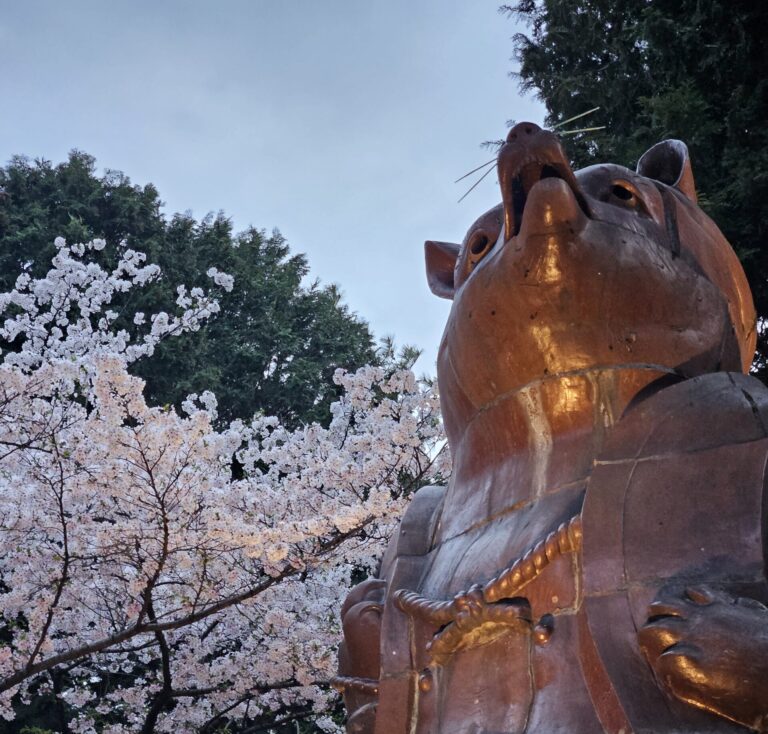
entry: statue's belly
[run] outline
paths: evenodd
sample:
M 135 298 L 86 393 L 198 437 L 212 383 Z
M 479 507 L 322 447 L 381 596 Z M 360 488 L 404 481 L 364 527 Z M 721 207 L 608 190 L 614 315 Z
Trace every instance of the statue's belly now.
M 382 655 L 382 681 L 376 730 L 378 734 L 413 731 L 423 734 L 558 732 L 589 734 L 603 732 L 584 682 L 579 655 L 579 596 L 578 511 L 583 490 L 576 488 L 527 511 L 512 513 L 440 544 L 418 563 L 416 558 L 398 559 L 391 585 L 393 589 L 411 589 L 419 595 L 390 598 L 385 609 Z M 465 605 L 474 605 L 471 612 L 459 614 L 462 603 L 448 601 L 475 585 L 483 586 L 466 595 Z M 408 699 L 409 715 L 399 718 L 394 711 Z M 390 643 L 407 638 L 407 648 L 394 649 Z M 514 601 L 525 596 L 526 604 Z

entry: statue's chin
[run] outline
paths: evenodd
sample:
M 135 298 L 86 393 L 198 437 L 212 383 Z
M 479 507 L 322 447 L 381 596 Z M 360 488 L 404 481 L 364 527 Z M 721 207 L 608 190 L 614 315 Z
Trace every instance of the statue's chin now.
M 438 377 L 443 395 L 455 387 L 475 408 L 485 406 L 503 396 L 525 388 L 535 383 L 573 377 L 580 374 L 611 371 L 668 373 L 686 378 L 721 370 L 740 371 L 738 348 L 726 349 L 720 330 L 678 332 L 627 328 L 620 332 L 611 332 L 604 322 L 591 327 L 583 322 L 576 326 L 564 326 L 560 329 L 545 325 L 539 329 L 533 323 L 525 330 L 510 333 L 505 341 L 509 347 L 491 354 L 483 348 L 482 334 L 472 348 L 481 358 L 467 361 L 465 352 L 445 347 L 438 357 Z

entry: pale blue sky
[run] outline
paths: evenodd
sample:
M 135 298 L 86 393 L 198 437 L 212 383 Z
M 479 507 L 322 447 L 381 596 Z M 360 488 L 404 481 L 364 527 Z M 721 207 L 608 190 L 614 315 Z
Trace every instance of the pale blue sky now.
M 312 275 L 339 284 L 350 307 L 369 321 L 376 335 L 393 334 L 399 343 L 412 343 L 425 349 L 418 370 L 434 373 L 435 354 L 449 304 L 430 295 L 423 273 L 423 240 L 459 241 L 473 219 L 500 200 L 492 175 L 460 205 L 456 201 L 466 189 L 452 181 L 491 156 L 479 143 L 504 135 L 506 119 L 542 121 L 543 109 L 535 100 L 521 98 L 511 78 L 514 23 L 497 13 L 498 0 L 331 0 L 0 0 L 1 96 L 0 161 L 16 153 L 62 161 L 73 147 L 94 154 L 100 167 L 124 170 L 136 184 L 155 183 L 166 205 L 165 214 L 189 210 L 197 217 L 222 209 L 240 230 L 249 225 L 282 231 L 294 251 L 308 254 Z

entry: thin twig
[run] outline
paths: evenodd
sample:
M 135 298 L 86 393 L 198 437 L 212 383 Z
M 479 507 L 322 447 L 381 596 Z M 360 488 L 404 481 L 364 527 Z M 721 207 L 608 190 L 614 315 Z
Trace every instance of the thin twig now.
M 60 665 L 101 652 L 107 648 L 112 648 L 140 635 L 179 629 L 208 618 L 230 607 L 256 597 L 279 582 L 298 574 L 299 570 L 287 564 L 278 574 L 265 578 L 258 584 L 216 602 L 194 613 L 170 621 L 154 623 L 140 620 L 129 628 L 121 630 L 108 637 L 85 644 L 80 647 L 63 651 L 39 662 L 16 671 L 0 680 L 0 693 L 11 689 L 27 679 Z M 328 553 L 362 531 L 373 522 L 374 517 L 369 515 L 353 528 L 322 542 L 316 551 L 319 556 Z

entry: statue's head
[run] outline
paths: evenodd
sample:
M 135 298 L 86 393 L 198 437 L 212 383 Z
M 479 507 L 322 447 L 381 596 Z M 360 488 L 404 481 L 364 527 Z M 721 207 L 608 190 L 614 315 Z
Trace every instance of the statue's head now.
M 573 172 L 555 135 L 531 123 L 520 123 L 510 131 L 497 159 L 503 203 L 482 215 L 470 228 L 461 245 L 426 242 L 427 277 L 434 294 L 454 300 L 437 359 L 443 402 L 451 404 L 450 414 L 464 420 L 502 396 L 538 380 L 600 367 L 658 366 L 687 378 L 717 370 L 748 370 L 755 347 L 755 312 L 746 278 L 737 257 L 715 224 L 697 207 L 694 181 L 686 145 L 671 139 L 655 145 L 641 157 L 636 172 L 614 164 L 597 165 Z

